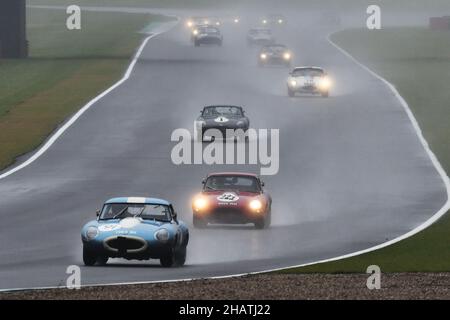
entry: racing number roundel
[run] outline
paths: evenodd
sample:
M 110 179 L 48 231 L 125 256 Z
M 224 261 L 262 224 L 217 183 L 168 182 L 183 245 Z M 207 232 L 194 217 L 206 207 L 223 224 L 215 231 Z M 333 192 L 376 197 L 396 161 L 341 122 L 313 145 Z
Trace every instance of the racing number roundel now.
M 235 202 L 239 200 L 239 198 L 235 193 L 227 192 L 225 193 L 224 193 L 218 197 L 217 196 L 217 200 L 218 200 L 222 202 Z

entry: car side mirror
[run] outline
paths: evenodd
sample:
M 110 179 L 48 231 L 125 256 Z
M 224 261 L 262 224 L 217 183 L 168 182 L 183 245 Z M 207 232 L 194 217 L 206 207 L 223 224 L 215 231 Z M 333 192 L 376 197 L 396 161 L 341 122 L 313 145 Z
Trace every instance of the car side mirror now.
M 178 215 L 176 211 L 174 211 L 172 217 L 174 221 L 178 224 Z
M 100 215 L 100 210 L 96 210 L 96 216 L 99 217 Z
M 262 180 L 261 182 L 261 186 L 264 187 L 265 185 L 265 184 Z
M 202 182 L 203 186 L 206 182 L 206 179 L 203 179 Z

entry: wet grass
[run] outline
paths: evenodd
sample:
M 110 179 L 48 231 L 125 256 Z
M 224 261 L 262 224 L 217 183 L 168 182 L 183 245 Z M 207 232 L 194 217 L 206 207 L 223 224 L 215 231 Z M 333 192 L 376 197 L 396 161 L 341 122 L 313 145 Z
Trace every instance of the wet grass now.
M 132 56 L 144 36 L 137 32 L 149 23 L 164 20 L 162 16 L 116 13 L 93 13 L 85 12 L 82 17 L 82 31 L 68 31 L 65 26 L 66 15 L 64 11 L 29 9 L 28 14 L 28 39 L 30 43 L 30 59 L 18 60 L 0 60 L 0 169 L 12 164 L 17 157 L 38 147 L 56 127 L 88 101 L 111 85 L 121 77 Z

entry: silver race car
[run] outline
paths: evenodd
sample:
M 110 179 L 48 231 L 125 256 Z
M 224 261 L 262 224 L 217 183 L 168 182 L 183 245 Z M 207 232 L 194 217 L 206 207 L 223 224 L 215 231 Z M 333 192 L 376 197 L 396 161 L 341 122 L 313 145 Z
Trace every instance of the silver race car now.
M 219 28 L 211 26 L 207 25 L 209 26 L 201 26 L 193 30 L 192 37 L 195 46 L 197 47 L 203 44 L 222 46 L 223 42 L 223 37 L 219 29 Z
M 271 30 L 267 28 L 253 28 L 248 31 L 247 37 L 247 41 L 248 45 L 266 45 L 271 44 L 275 42 L 275 39 L 273 35 Z
M 288 95 L 291 97 L 294 97 L 296 93 L 302 93 L 319 94 L 325 97 L 329 97 L 329 92 L 332 86 L 332 82 L 330 78 L 327 74 L 322 68 L 316 67 L 297 67 L 290 73 L 287 82 Z
M 249 128 L 250 122 L 248 117 L 245 116 L 245 112 L 241 106 L 215 105 L 217 106 L 205 106 L 196 122 L 197 126 L 197 131 L 199 135 L 199 140 L 204 141 L 213 140 L 213 134 L 220 133 L 223 138 L 227 138 L 227 130 L 232 130 L 232 131 L 240 129 L 245 133 Z
M 280 26 L 286 24 L 286 19 L 284 15 L 280 14 L 269 14 L 261 19 L 261 23 L 265 26 L 269 25 L 272 26 Z
M 270 44 L 272 45 L 267 45 L 262 48 L 259 54 L 258 59 L 258 65 L 260 66 L 275 65 L 279 65 L 290 66 L 292 59 L 292 53 L 285 45 L 277 44 Z

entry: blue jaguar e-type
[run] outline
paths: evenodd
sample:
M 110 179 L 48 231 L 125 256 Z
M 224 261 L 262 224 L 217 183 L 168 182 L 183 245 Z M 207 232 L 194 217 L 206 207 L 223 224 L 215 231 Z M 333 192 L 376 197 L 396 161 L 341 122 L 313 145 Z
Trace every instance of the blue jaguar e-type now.
M 183 222 L 177 220 L 177 215 L 171 203 L 162 199 L 149 198 L 130 197 L 126 198 L 115 198 L 107 201 L 101 211 L 97 212 L 97 219 L 89 222 L 82 228 L 81 235 L 83 246 L 83 261 L 86 266 L 91 266 L 96 264 L 105 265 L 109 258 L 119 258 L 143 260 L 154 259 L 160 259 L 161 265 L 165 267 L 180 266 L 184 265 L 186 258 L 186 252 L 189 239 L 189 230 Z

